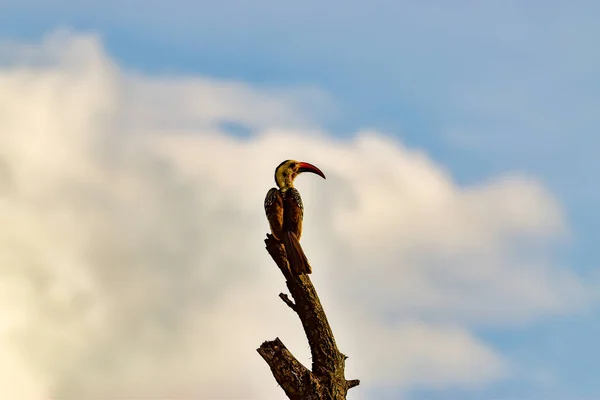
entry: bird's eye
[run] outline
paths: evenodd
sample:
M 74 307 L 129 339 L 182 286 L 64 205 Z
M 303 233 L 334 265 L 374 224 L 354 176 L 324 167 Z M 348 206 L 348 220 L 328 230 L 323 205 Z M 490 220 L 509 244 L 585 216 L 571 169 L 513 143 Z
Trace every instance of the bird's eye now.
M 288 166 L 290 166 L 290 168 L 295 168 L 296 167 L 296 163 L 292 163 Z

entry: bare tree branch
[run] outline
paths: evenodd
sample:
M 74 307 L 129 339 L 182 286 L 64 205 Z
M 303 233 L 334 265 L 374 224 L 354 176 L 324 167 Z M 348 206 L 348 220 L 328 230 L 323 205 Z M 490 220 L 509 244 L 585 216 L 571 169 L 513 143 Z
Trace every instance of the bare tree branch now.
M 287 295 L 281 293 L 280 298 L 297 313 L 301 321 L 311 349 L 312 361 L 312 371 L 307 370 L 287 349 L 279 339 L 264 343 L 257 350 L 269 365 L 276 380 L 284 390 L 289 399 L 298 400 L 345 400 L 348 389 L 359 385 L 360 380 L 346 380 L 344 375 L 345 361 L 347 357 L 338 350 L 332 331 L 315 289 L 308 275 L 303 274 L 295 275 L 290 271 L 299 270 L 290 264 L 283 245 L 271 235 L 267 233 L 266 246 L 267 250 L 285 277 L 287 286 L 294 300 L 290 300 Z
M 278 384 L 282 387 L 289 399 L 299 400 L 303 398 L 304 388 L 310 379 L 310 371 L 299 362 L 285 346 L 278 337 L 272 341 L 265 341 L 257 350 L 270 367 L 273 374 Z
M 287 295 L 288 294 L 280 293 L 279 296 L 285 304 L 286 303 L 292 310 L 296 311 L 296 306 L 293 302 L 292 299 L 291 301 Z

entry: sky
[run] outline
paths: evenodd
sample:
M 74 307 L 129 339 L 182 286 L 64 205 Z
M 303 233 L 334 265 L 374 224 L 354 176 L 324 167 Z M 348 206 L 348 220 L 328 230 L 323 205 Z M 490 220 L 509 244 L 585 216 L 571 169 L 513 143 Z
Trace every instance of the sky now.
M 106 1 L 91 5 L 68 1 L 5 1 L 0 4 L 0 334 L 0 388 L 3 398 L 30 400 L 169 399 L 285 399 L 255 348 L 276 336 L 307 366 L 310 352 L 297 317 L 276 297 L 286 285 L 261 242 L 269 229 L 261 206 L 277 165 L 285 159 L 305 160 L 324 170 L 328 180 L 303 175 L 296 180 L 306 209 L 302 245 L 314 268 L 312 277 L 346 361 L 347 379 L 361 378 L 361 385 L 349 391 L 348 399 L 439 400 L 590 400 L 599 398 L 598 361 L 600 262 L 600 188 L 595 179 L 600 167 L 600 96 L 599 3 L 591 1 L 439 1 L 305 2 L 290 4 L 268 0 L 217 2 Z

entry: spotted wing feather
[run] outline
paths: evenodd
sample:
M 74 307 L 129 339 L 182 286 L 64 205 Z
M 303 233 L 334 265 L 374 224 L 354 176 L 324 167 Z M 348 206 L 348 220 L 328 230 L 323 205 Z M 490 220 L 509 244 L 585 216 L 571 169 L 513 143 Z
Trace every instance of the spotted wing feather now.
M 275 188 L 271 188 L 268 192 L 265 198 L 264 205 L 265 210 L 272 234 L 279 240 L 283 240 L 284 218 L 284 200 L 280 191 Z
M 302 233 L 303 211 L 303 203 L 300 194 L 297 189 L 291 188 L 286 191 L 285 196 L 284 229 L 294 233 L 298 241 L 300 238 Z

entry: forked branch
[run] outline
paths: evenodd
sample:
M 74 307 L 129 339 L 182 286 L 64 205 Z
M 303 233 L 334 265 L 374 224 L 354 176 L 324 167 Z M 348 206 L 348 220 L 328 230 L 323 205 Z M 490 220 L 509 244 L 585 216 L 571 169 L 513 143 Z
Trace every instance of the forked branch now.
M 293 302 L 286 294 L 281 293 L 280 297 L 291 309 L 297 313 L 301 321 L 311 349 L 312 361 L 312 367 L 310 371 L 298 361 L 278 338 L 272 341 L 264 342 L 257 350 L 270 367 L 275 378 L 290 400 L 345 400 L 348 389 L 359 385 L 360 380 L 346 380 L 344 374 L 346 356 L 338 350 L 332 331 L 315 289 L 308 275 L 304 274 L 296 275 L 290 271 L 299 270 L 290 264 L 283 245 L 271 235 L 267 233 L 266 246 L 267 250 L 285 277 L 287 286 L 294 300 Z

